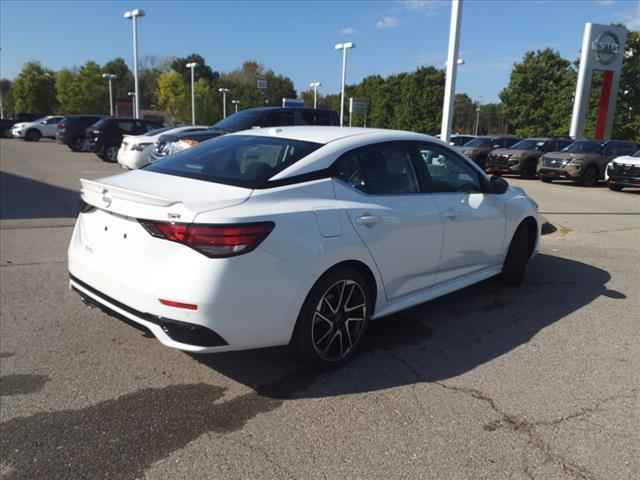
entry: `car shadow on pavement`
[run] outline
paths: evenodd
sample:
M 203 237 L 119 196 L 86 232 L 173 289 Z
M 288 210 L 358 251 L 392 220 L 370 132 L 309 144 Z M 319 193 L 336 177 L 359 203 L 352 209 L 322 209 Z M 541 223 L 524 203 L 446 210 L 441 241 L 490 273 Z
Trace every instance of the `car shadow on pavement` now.
M 602 296 L 617 299 L 626 298 L 624 294 L 608 289 L 606 285 L 611 277 L 607 271 L 570 259 L 541 254 L 530 263 L 524 283 L 518 288 L 502 287 L 492 279 L 371 323 L 360 352 L 350 363 L 338 370 L 330 372 L 318 372 L 301 365 L 291 356 L 285 347 L 207 355 L 191 355 L 194 359 L 270 398 L 287 399 L 324 397 L 373 391 L 420 382 L 436 382 L 456 377 L 495 359 L 530 341 L 537 333 Z
M 78 214 L 78 192 L 9 173 L 0 170 L 0 220 L 13 219 L 64 218 L 75 218 Z

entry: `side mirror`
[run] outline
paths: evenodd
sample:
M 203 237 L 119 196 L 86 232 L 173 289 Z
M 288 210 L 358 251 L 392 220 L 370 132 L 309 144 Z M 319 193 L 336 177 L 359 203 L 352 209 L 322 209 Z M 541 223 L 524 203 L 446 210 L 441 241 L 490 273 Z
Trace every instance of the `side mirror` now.
M 498 175 L 493 175 L 490 177 L 489 192 L 487 193 L 498 194 L 503 194 L 507 191 L 509 186 L 508 182 Z
M 502 146 L 498 144 L 494 144 L 492 148 L 495 149 L 499 148 Z

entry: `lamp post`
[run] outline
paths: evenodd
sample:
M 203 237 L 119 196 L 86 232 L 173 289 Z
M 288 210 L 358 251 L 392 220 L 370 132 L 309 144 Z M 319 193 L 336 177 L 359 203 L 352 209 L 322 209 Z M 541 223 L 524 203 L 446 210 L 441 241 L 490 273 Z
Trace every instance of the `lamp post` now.
M 223 118 L 226 118 L 226 94 L 230 92 L 230 89 L 226 88 L 218 88 L 219 92 L 222 93 L 223 97 Z
M 474 129 L 474 135 L 478 135 L 479 122 L 480 108 L 480 104 L 481 106 L 480 100 L 483 96 L 479 96 L 476 101 L 475 103 L 476 107 L 476 117 Z
M 440 139 L 445 142 L 449 143 L 453 119 L 456 73 L 457 73 L 459 41 L 459 27 L 462 10 L 462 0 L 452 0 L 449 39 L 449 45 L 447 59 L 446 76 Z
M 197 63 L 193 62 L 186 64 L 186 67 L 191 69 L 191 98 L 192 120 L 192 125 L 195 125 L 195 103 L 194 80 L 194 70 L 198 65 Z
M 139 93 L 138 70 L 137 57 L 138 57 L 137 34 L 137 18 L 145 16 L 145 11 L 139 9 L 124 12 L 124 18 L 132 20 L 133 32 L 133 52 L 134 74 L 134 86 L 135 94 L 134 98 L 135 102 L 134 109 L 134 117 L 139 119 Z
M 103 75 L 102 73 L 102 78 L 108 79 L 109 95 L 110 116 L 113 117 L 113 103 L 112 84 L 112 80 L 118 77 L 114 74 L 108 73 L 104 73 Z
M 137 97 L 136 92 L 128 92 L 128 96 L 131 97 L 132 97 L 132 107 L 135 107 L 135 103 L 137 102 Z M 135 111 L 132 112 L 133 118 L 137 118 L 135 115 Z M 133 111 L 133 108 L 132 109 Z
M 321 86 L 322 84 L 319 82 L 312 82 L 311 84 L 310 82 L 310 87 L 312 87 L 314 92 L 314 104 L 313 108 L 316 109 L 317 107 L 317 88 Z
M 239 112 L 238 111 L 238 106 L 241 102 L 238 100 L 233 99 L 231 103 L 234 104 L 235 108 L 235 113 Z
M 351 42 L 344 43 L 340 43 L 335 45 L 335 50 L 342 50 L 343 54 L 342 72 L 341 93 L 340 119 L 340 126 L 343 127 L 344 105 L 345 88 L 346 76 L 346 62 L 347 50 L 351 48 L 355 48 L 355 43 Z

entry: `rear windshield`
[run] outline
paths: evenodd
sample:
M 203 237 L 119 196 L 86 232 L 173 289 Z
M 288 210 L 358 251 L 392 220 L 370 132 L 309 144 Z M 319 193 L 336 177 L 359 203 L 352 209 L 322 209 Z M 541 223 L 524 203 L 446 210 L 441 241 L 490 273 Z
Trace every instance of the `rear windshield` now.
M 491 138 L 487 138 L 477 137 L 464 144 L 465 147 L 481 147 L 492 146 L 493 142 Z
M 148 165 L 144 169 L 148 171 L 250 188 L 259 188 L 271 177 L 321 147 L 321 144 L 287 139 L 246 135 L 228 135 L 218 137 Z
M 241 111 L 230 116 L 214 124 L 211 128 L 219 129 L 228 132 L 236 132 L 252 128 L 253 126 L 257 126 L 258 121 L 262 115 L 261 113 L 254 111 Z
M 546 140 L 525 139 L 516 143 L 508 148 L 516 150 L 533 150 L 538 149 L 543 147 L 547 142 Z
M 562 152 L 575 153 L 593 153 L 598 152 L 602 144 L 597 141 L 576 141 L 561 150 Z

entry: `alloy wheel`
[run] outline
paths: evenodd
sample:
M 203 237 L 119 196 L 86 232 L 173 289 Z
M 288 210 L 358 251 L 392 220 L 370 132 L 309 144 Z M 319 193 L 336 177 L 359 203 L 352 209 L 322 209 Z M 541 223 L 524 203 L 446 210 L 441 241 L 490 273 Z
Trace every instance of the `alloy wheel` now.
M 350 279 L 343 279 L 333 284 L 324 292 L 315 308 L 311 331 L 312 341 L 316 354 L 324 360 L 332 362 L 339 361 L 350 353 L 358 343 L 364 330 L 367 313 L 367 299 L 361 286 L 356 282 Z

